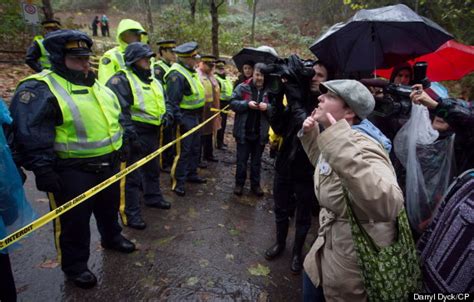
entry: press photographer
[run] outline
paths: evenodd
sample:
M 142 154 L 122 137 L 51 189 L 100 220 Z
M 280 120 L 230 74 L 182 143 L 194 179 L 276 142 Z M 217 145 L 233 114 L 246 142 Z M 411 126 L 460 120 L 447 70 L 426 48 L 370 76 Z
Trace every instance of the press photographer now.
M 304 61 L 294 55 L 276 64 L 268 66 L 262 71 L 266 77 L 267 89 L 274 94 L 270 115 L 270 123 L 274 132 L 282 137 L 282 142 L 276 157 L 275 168 L 276 172 L 273 185 L 274 207 L 276 226 L 276 243 L 266 250 L 265 255 L 266 260 L 272 260 L 281 254 L 285 248 L 289 225 L 289 219 L 296 207 L 295 235 L 290 269 L 294 274 L 298 274 L 302 271 L 303 261 L 302 251 L 306 237 L 311 224 L 311 216 L 312 208 L 317 208 L 317 202 L 314 192 L 313 174 L 315 169 L 307 156 L 296 133 L 301 129 L 303 122 L 311 113 L 317 105 L 317 99 L 320 94 L 319 84 L 328 79 L 328 71 L 322 62 Z M 286 94 L 287 106 L 283 101 L 283 94 Z

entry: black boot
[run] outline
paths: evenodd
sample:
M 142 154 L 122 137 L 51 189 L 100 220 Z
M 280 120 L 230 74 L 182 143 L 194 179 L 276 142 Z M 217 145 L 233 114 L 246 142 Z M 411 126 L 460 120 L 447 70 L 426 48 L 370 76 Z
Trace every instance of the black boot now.
M 304 259 L 302 255 L 302 252 L 306 237 L 307 233 L 307 232 L 303 233 L 299 233 L 301 234 L 296 233 L 295 236 L 293 248 L 293 254 L 292 258 L 291 267 L 290 268 L 293 274 L 300 274 L 303 268 L 303 265 Z
M 265 251 L 265 259 L 270 260 L 274 259 L 278 256 L 284 251 L 286 243 L 286 239 L 288 232 L 288 222 L 284 223 L 278 223 L 277 226 L 277 239 L 276 243 Z

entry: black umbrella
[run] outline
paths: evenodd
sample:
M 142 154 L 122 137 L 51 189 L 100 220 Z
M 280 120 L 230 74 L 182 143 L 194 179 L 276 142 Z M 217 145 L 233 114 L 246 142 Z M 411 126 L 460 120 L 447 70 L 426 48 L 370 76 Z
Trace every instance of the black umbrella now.
M 268 46 L 261 46 L 257 48 L 249 47 L 245 47 L 235 55 L 232 57 L 238 69 L 242 71 L 242 66 L 246 63 L 250 61 L 254 63 L 263 63 L 268 64 L 275 63 L 279 58 L 275 50 Z
M 433 21 L 418 15 L 405 5 L 400 4 L 368 10 L 360 10 L 347 22 L 335 24 L 309 48 L 320 60 L 324 62 L 333 70 L 340 73 L 374 70 L 378 68 L 388 68 L 416 57 L 434 51 L 444 43 L 454 37 Z

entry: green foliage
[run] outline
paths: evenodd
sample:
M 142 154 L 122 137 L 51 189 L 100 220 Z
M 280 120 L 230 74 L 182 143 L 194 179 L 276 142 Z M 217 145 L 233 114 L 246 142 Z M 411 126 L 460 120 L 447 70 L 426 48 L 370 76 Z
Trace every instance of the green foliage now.
M 38 28 L 27 25 L 24 21 L 21 11 L 21 7 L 19 1 L 13 0 L 3 0 L 0 4 L 1 21 L 0 30 L 0 43 L 2 49 L 11 50 L 20 50 L 26 48 L 29 43 L 30 43 L 33 36 L 33 29 L 37 31 Z

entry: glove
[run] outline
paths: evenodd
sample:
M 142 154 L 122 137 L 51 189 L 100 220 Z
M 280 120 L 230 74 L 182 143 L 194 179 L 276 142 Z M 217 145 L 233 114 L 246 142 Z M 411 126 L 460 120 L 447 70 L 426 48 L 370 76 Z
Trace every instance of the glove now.
M 171 115 L 167 114 L 165 114 L 162 120 L 162 124 L 161 125 L 165 128 L 171 127 L 173 124 L 173 117 Z
M 127 162 L 130 156 L 131 151 L 130 150 L 130 144 L 127 142 L 123 142 L 123 144 L 121 148 L 118 151 L 119 158 L 121 162 Z
M 36 185 L 37 189 L 41 191 L 48 192 L 57 192 L 61 190 L 61 179 L 57 173 L 52 170 L 48 170 L 45 172 L 36 172 L 35 170 Z

